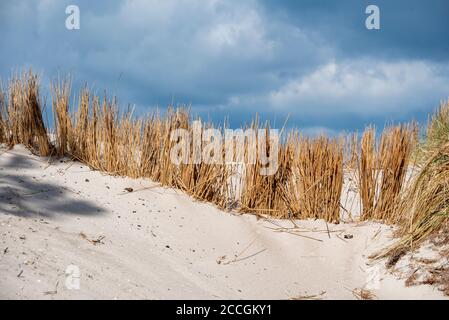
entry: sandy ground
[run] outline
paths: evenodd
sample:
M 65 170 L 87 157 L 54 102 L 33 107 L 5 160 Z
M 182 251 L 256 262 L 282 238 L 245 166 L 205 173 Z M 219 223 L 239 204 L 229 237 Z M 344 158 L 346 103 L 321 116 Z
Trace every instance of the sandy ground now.
M 91 170 L 85 165 L 67 160 L 50 163 L 31 154 L 20 146 L 12 150 L 0 149 L 0 298 L 5 299 L 214 299 L 286 299 L 294 298 L 355 299 L 354 291 L 365 287 L 379 299 L 439 299 L 444 297 L 440 291 L 427 285 L 406 288 L 404 281 L 385 271 L 383 263 L 368 265 L 367 255 L 389 242 L 392 229 L 377 223 L 328 225 L 322 221 L 296 221 L 296 228 L 291 222 L 262 219 L 249 215 L 239 215 L 221 211 L 211 205 L 195 201 L 178 191 L 162 188 L 147 180 L 112 177 Z M 134 188 L 131 193 L 124 188 Z

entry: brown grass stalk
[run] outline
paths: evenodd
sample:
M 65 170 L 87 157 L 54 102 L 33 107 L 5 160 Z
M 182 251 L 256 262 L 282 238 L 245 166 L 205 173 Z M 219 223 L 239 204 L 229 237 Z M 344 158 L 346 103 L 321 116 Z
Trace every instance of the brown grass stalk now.
M 299 154 L 297 165 L 299 169 L 299 194 L 301 218 L 319 218 L 331 222 L 338 223 L 340 220 L 340 201 L 343 184 L 343 143 L 341 139 L 330 139 L 323 136 L 314 139 L 304 138 L 300 139 Z
M 52 149 L 42 115 L 42 103 L 39 92 L 39 82 L 38 77 L 30 69 L 29 72 L 25 72 L 12 78 L 9 84 L 9 93 L 8 112 L 9 122 L 11 126 L 12 142 L 15 144 L 22 143 L 33 151 L 38 153 L 42 156 L 46 156 L 50 155 Z
M 251 150 L 248 138 L 244 141 L 244 162 L 236 154 L 230 163 L 212 163 L 198 162 L 193 160 L 194 142 L 189 141 L 189 163 L 173 164 L 170 152 L 177 141 L 173 141 L 171 135 L 175 129 L 183 129 L 193 136 L 194 130 L 190 109 L 183 107 L 175 109 L 170 107 L 163 116 L 157 111 L 145 117 L 135 117 L 131 108 L 121 113 L 117 100 L 107 98 L 106 92 L 101 98 L 86 86 L 82 89 L 71 112 L 70 105 L 71 86 L 69 80 L 54 81 L 51 85 L 51 95 L 55 126 L 55 145 L 51 145 L 43 119 L 38 77 L 30 71 L 15 77 L 10 81 L 7 93 L 0 89 L 0 141 L 11 145 L 20 143 L 42 155 L 50 155 L 54 147 L 58 156 L 68 155 L 87 164 L 92 168 L 115 175 L 150 178 L 164 186 L 178 188 L 197 199 L 209 202 L 226 209 L 236 209 L 242 212 L 265 214 L 280 218 L 319 218 L 331 222 L 340 222 L 340 200 L 343 182 L 343 166 L 348 170 L 357 170 L 362 207 L 362 219 L 376 219 L 392 222 L 398 221 L 397 211 L 413 141 L 410 127 L 402 126 L 385 129 L 377 145 L 374 128 L 369 128 L 364 132 L 359 145 L 356 134 L 345 139 L 321 136 L 317 138 L 302 138 L 297 131 L 289 132 L 276 150 L 269 139 L 272 128 L 267 124 L 261 127 L 257 118 L 251 123 L 250 128 L 263 134 L 255 136 L 255 150 Z M 265 156 L 277 155 L 278 162 L 277 171 L 271 175 L 262 175 L 261 171 L 264 167 L 259 149 L 266 145 Z M 226 159 L 226 146 L 220 145 L 215 151 L 222 160 Z M 213 123 L 201 123 L 202 129 L 217 129 L 224 137 L 224 128 L 214 128 Z M 200 131 L 200 152 L 207 142 L 203 140 L 204 131 Z M 256 161 L 251 163 L 249 158 L 252 151 L 256 151 Z

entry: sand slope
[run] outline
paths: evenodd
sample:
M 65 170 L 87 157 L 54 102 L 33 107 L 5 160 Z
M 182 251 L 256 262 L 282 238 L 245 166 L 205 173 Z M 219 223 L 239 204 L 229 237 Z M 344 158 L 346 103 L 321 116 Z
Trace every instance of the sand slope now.
M 367 266 L 366 256 L 387 242 L 391 233 L 391 228 L 376 223 L 328 225 L 329 233 L 324 221 L 298 221 L 296 229 L 281 229 L 280 226 L 291 228 L 292 222 L 260 219 L 250 215 L 239 215 L 223 212 L 210 205 L 195 201 L 178 191 L 162 188 L 147 180 L 112 177 L 91 170 L 85 165 L 67 160 L 50 162 L 32 155 L 20 145 L 12 150 L 0 149 L 0 299 L 74 299 L 163 299 L 168 298 L 211 299 L 286 299 L 317 295 L 324 299 L 355 299 L 352 290 L 372 285 L 373 275 L 380 270 L 380 280 L 371 291 L 379 298 L 421 299 L 444 298 L 439 291 L 429 286 L 405 287 L 403 282 L 386 273 L 382 266 Z M 69 290 L 66 286 L 66 267 L 76 265 L 80 271 L 80 290 Z M 344 239 L 344 234 L 352 235 L 353 239 Z M 133 192 L 127 192 L 123 188 L 133 188 Z

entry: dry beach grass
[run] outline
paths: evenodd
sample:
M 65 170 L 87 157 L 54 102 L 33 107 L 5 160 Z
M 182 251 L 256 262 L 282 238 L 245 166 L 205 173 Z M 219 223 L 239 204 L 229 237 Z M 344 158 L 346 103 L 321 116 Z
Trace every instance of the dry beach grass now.
M 149 178 L 166 186 L 178 188 L 198 199 L 213 203 L 222 208 L 286 218 L 315 218 L 339 223 L 344 166 L 344 155 L 349 154 L 348 168 L 357 167 L 362 204 L 362 218 L 395 222 L 395 211 L 413 143 L 412 134 L 414 129 L 410 126 L 388 127 L 383 131 L 378 148 L 374 128 L 367 128 L 359 142 L 356 134 L 349 137 L 332 138 L 321 136 L 314 138 L 303 137 L 295 131 L 281 133 L 286 139 L 277 148 L 270 148 L 270 124 L 260 125 L 257 117 L 249 127 L 255 130 L 262 129 L 263 135 L 254 136 L 256 149 L 262 144 L 266 147 L 267 157 L 277 149 L 278 168 L 272 176 L 259 174 L 266 165 L 257 152 L 255 162 L 238 167 L 224 163 L 214 164 L 192 161 L 178 165 L 173 164 L 169 154 L 176 141 L 172 141 L 171 134 L 175 129 L 184 129 L 191 133 L 195 130 L 188 108 L 169 109 L 163 116 L 157 112 L 143 118 L 135 118 L 130 108 L 120 113 L 116 98 L 100 97 L 92 93 L 86 85 L 80 93 L 74 105 L 70 106 L 71 88 L 70 79 L 57 79 L 51 85 L 51 102 L 54 115 L 55 141 L 50 144 L 41 111 L 42 105 L 39 95 L 38 77 L 31 70 L 18 77 L 14 77 L 9 82 L 7 90 L 0 95 L 1 113 L 1 139 L 10 146 L 21 143 L 43 156 L 54 155 L 67 155 L 87 164 L 92 168 L 114 175 Z M 239 195 L 235 194 L 235 186 L 231 186 L 235 174 L 239 175 Z M 202 127 L 223 132 L 223 128 L 214 128 L 213 123 L 205 123 Z M 226 146 L 221 146 L 222 158 L 226 157 Z M 250 151 L 247 147 L 243 158 L 248 159 Z M 196 148 L 190 140 L 190 150 Z M 244 143 L 250 145 L 247 138 Z
M 448 216 L 449 204 L 449 104 L 443 104 L 429 122 L 426 137 L 417 143 L 417 125 L 413 123 L 386 127 L 377 138 L 374 127 L 367 127 L 360 138 L 355 134 L 342 137 L 303 137 L 295 130 L 281 131 L 282 139 L 279 148 L 270 147 L 270 123 L 261 125 L 256 117 L 249 127 L 264 133 L 255 137 L 256 147 L 266 146 L 265 156 L 272 156 L 277 149 L 278 168 L 274 175 L 260 175 L 266 165 L 258 153 L 254 163 L 239 164 L 236 156 L 231 163 L 209 163 L 192 161 L 178 165 L 172 162 L 170 153 L 176 142 L 172 138 L 172 131 L 181 128 L 193 134 L 195 129 L 189 108 L 169 108 L 164 114 L 155 112 L 145 117 L 135 117 L 132 108 L 120 111 L 116 98 L 100 97 L 85 86 L 71 105 L 71 82 L 66 79 L 55 80 L 51 85 L 51 101 L 54 123 L 54 141 L 50 142 L 48 127 L 42 114 L 44 106 L 39 89 L 39 77 L 30 70 L 14 76 L 7 84 L 0 85 L 0 142 L 10 147 L 21 143 L 40 156 L 69 156 L 94 168 L 112 175 L 149 178 L 165 186 L 179 189 L 199 200 L 206 201 L 225 209 L 279 218 L 322 219 L 328 222 L 340 223 L 342 210 L 341 198 L 345 171 L 355 171 L 361 202 L 361 219 L 380 221 L 398 226 L 400 239 L 394 246 L 379 254 L 378 257 L 395 256 L 421 243 L 444 226 Z M 419 170 L 408 185 L 405 181 L 412 155 L 419 153 Z M 203 128 L 215 129 L 222 134 L 225 128 L 201 122 Z M 221 145 L 217 156 L 226 157 L 226 147 Z M 190 140 L 190 151 L 196 147 Z

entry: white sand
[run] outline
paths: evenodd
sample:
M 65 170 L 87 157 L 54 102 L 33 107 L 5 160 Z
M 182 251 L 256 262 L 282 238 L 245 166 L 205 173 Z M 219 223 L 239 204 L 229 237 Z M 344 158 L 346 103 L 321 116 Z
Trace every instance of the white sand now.
M 405 287 L 404 282 L 384 270 L 383 263 L 370 267 L 366 256 L 389 241 L 391 228 L 375 223 L 329 225 L 329 234 L 324 221 L 298 221 L 297 234 L 279 232 L 278 226 L 293 227 L 289 221 L 270 221 L 249 215 L 239 215 L 223 212 L 211 205 L 195 201 L 178 191 L 162 188 L 147 180 L 113 177 L 92 171 L 85 165 L 70 161 L 48 163 L 43 159 L 32 155 L 21 146 L 11 150 L 0 149 L 0 298 L 5 299 L 138 299 L 142 298 L 229 299 L 285 299 L 316 295 L 323 299 L 356 299 L 352 290 L 367 287 L 380 299 L 437 299 L 444 298 L 441 292 L 430 286 Z M 66 286 L 66 267 L 76 265 L 80 271 L 80 288 L 69 290 Z M 88 241 L 104 237 L 101 242 L 95 245 Z M 135 189 L 130 194 L 124 190 L 127 186 Z M 343 239 L 345 234 L 353 235 L 352 239 Z

